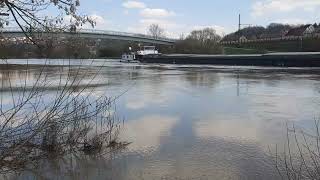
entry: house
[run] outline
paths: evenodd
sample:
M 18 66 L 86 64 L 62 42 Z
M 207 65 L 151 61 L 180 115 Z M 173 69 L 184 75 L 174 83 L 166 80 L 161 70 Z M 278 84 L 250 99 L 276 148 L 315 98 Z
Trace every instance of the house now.
M 315 33 L 316 34 L 320 34 L 320 26 L 316 26 L 314 34 Z
M 314 25 L 310 25 L 309 28 L 308 26 L 304 32 L 304 35 L 313 34 L 315 31 L 315 26 Z
M 248 40 L 245 36 L 241 36 L 239 39 L 240 42 L 246 42 Z
M 308 24 L 309 25 L 305 25 L 290 29 L 286 35 L 287 36 L 305 36 L 311 34 L 313 34 L 315 32 L 315 28 L 314 25 Z

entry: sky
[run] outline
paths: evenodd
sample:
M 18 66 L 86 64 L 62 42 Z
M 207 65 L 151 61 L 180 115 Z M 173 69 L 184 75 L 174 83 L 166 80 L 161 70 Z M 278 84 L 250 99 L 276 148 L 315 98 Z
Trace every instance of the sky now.
M 298 24 L 320 22 L 320 0 L 81 0 L 81 5 L 79 9 L 79 13 L 89 15 L 96 21 L 97 25 L 94 29 L 105 30 L 112 30 L 128 32 L 143 33 L 147 33 L 147 27 L 151 24 L 158 24 L 165 29 L 166 35 L 170 37 L 178 37 L 182 34 L 186 35 L 193 30 L 205 27 L 212 27 L 221 35 L 235 31 L 238 27 L 238 14 L 240 13 L 242 17 L 242 23 L 246 24 L 266 26 L 271 23 L 281 23 Z

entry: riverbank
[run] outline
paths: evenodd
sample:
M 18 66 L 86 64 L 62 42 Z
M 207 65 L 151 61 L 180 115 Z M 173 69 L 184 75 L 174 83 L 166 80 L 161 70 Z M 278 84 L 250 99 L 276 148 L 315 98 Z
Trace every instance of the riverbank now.
M 220 65 L 225 65 L 248 66 L 266 66 L 289 67 L 320 67 L 320 52 L 295 52 L 291 53 L 272 53 L 264 54 L 230 55 L 209 55 L 187 54 L 172 54 L 152 55 L 148 55 L 143 57 L 140 61 L 144 63 L 153 63 L 176 64 L 197 64 Z

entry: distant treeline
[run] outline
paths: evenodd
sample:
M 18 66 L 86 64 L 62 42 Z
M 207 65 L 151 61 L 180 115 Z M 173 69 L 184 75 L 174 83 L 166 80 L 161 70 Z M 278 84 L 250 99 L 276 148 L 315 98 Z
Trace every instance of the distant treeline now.
M 162 53 L 170 53 L 189 54 L 222 54 L 223 52 L 223 48 L 219 43 L 219 42 L 222 38 L 221 36 L 217 34 L 215 30 L 211 28 L 204 28 L 206 29 L 199 30 L 195 30 L 185 37 L 181 36 L 180 38 L 173 46 L 160 49 Z
M 120 58 L 121 54 L 127 51 L 129 47 L 133 47 L 133 48 L 138 50 L 138 43 L 133 42 L 129 42 L 114 40 L 109 40 L 95 41 L 88 39 L 82 39 L 71 38 L 67 39 L 49 39 L 38 41 L 37 45 L 32 44 L 28 42 L 18 41 L 0 41 L 0 58 L 54 58 L 52 59 L 61 58 L 74 58 L 78 59 L 97 58 Z
M 229 34 L 222 38 L 221 42 L 224 43 L 225 49 L 224 53 L 229 54 L 234 54 L 249 53 L 251 52 L 256 53 L 279 52 L 311 52 L 320 51 L 320 24 L 314 23 L 316 24 L 294 25 L 272 23 L 266 27 L 258 26 L 244 28 L 239 31 Z
M 0 41 L 0 58 L 111 58 L 119 58 L 124 53 L 128 52 L 130 46 L 133 51 L 141 50 L 139 49 L 144 45 L 154 45 L 152 44 L 144 44 L 136 42 L 132 42 L 117 40 L 98 40 L 74 38 L 61 39 L 52 37 L 48 37 L 45 39 L 36 39 L 37 45 L 34 45 L 28 42 L 22 41 L 11 41 L 13 40 Z M 187 37 L 182 37 L 173 45 L 155 45 L 162 53 L 183 53 L 192 54 L 190 53 L 199 54 L 220 54 L 223 52 L 223 48 L 217 43 L 221 40 L 221 36 L 217 35 L 216 30 L 209 28 L 204 28 L 206 29 L 193 31 Z
M 75 39 L 69 39 L 59 40 L 52 38 L 37 40 L 37 46 L 27 41 L 17 40 L 4 40 L 0 42 L 0 57 L 3 58 L 64 58 L 83 58 L 90 57 L 90 49 L 87 45 L 88 42 L 82 42 Z
M 247 27 L 242 29 L 239 31 L 227 35 L 221 40 L 224 41 L 238 41 L 240 37 L 244 37 L 249 40 L 264 39 L 273 38 L 277 38 L 285 36 L 290 30 L 297 29 L 297 36 L 302 35 L 303 35 L 304 29 L 305 28 L 312 25 L 315 29 L 315 31 L 319 31 L 320 34 L 320 24 L 314 23 L 316 24 L 297 25 L 293 25 L 276 23 L 272 23 L 266 27 L 260 26 Z
M 258 43 L 254 42 L 235 45 L 230 48 L 225 48 L 219 43 L 222 41 L 239 41 L 239 38 L 244 38 L 248 40 L 265 39 L 269 39 L 283 37 L 290 31 L 294 33 L 302 33 L 306 30 L 308 26 L 312 26 L 314 32 L 320 34 L 320 24 L 293 26 L 293 25 L 273 23 L 266 27 L 258 26 L 244 28 L 239 31 L 229 34 L 223 37 L 217 34 L 215 30 L 211 28 L 206 28 L 199 30 L 195 30 L 186 36 L 182 35 L 178 41 L 172 45 L 156 45 L 160 52 L 166 54 L 172 53 L 189 54 L 218 54 L 253 53 L 261 53 L 271 51 L 320 51 L 320 44 L 319 39 L 309 39 L 302 41 L 287 41 Z M 36 39 L 37 45 L 34 45 L 24 40 L 8 40 L 0 39 L 0 58 L 120 58 L 122 54 L 128 52 L 130 46 L 133 52 L 139 50 L 143 45 L 154 45 L 152 44 L 147 44 L 117 40 L 98 40 L 78 38 L 68 38 L 46 37 L 46 39 Z

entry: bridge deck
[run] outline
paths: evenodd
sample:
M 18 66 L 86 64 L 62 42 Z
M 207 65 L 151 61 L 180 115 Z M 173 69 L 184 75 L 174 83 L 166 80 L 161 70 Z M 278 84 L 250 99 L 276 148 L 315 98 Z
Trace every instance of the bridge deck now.
M 123 40 L 140 42 L 144 42 L 158 44 L 167 44 L 169 45 L 175 43 L 176 39 L 164 38 L 155 38 L 151 36 L 142 34 L 123 32 L 114 31 L 100 30 L 85 29 L 81 29 L 76 32 L 65 31 L 49 32 L 33 32 L 34 35 L 39 36 L 50 34 L 58 34 L 62 37 L 68 37 L 77 35 L 78 37 L 82 38 L 86 38 L 107 39 L 116 39 Z M 3 37 L 15 38 L 16 37 L 24 37 L 25 35 L 21 29 L 17 28 L 3 28 L 5 29 L 0 29 L 0 35 Z

